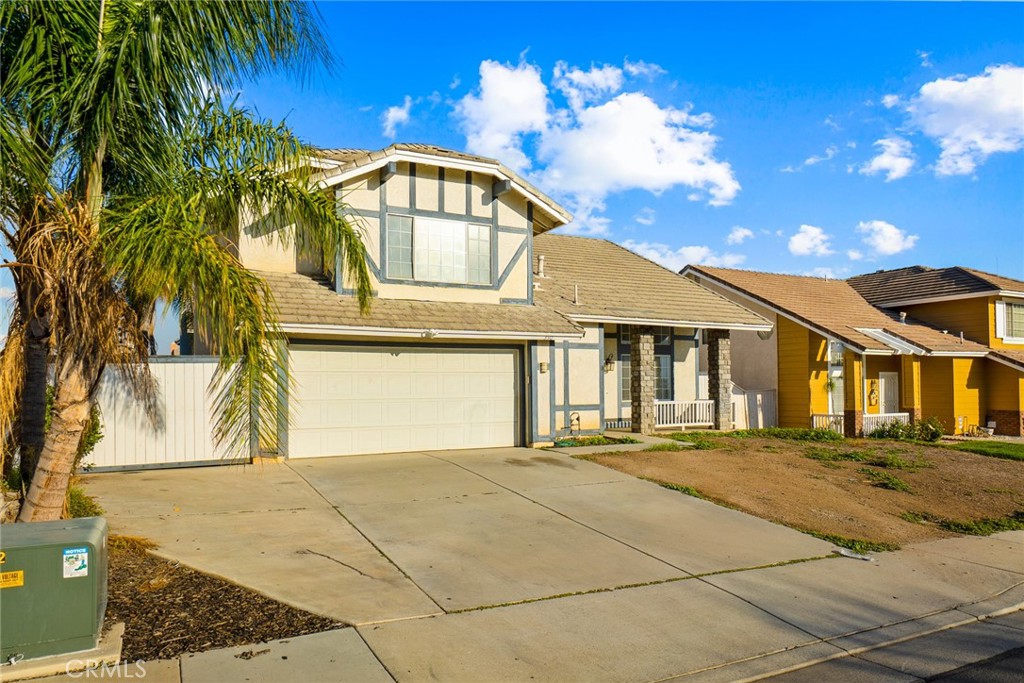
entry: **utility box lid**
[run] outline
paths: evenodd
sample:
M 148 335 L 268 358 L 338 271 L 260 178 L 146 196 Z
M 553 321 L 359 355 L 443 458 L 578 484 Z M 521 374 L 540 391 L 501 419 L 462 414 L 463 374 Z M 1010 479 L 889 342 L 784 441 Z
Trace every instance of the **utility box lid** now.
M 12 524 L 0 526 L 0 659 L 6 661 L 88 650 L 96 646 L 101 632 L 107 597 L 107 524 L 103 518 L 95 517 L 61 521 Z

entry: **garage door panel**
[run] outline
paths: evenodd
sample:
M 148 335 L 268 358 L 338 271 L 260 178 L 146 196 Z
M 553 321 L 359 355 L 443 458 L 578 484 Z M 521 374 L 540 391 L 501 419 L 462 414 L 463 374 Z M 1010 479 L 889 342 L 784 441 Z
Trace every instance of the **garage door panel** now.
M 434 349 L 339 346 L 335 347 L 291 347 L 291 365 L 297 384 L 289 440 L 289 456 L 302 457 L 515 445 L 517 432 L 516 357 L 512 349 Z

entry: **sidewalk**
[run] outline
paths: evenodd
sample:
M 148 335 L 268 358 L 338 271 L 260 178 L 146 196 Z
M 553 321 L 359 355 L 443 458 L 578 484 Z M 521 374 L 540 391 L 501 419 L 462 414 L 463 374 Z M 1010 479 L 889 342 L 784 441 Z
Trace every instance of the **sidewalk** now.
M 758 680 L 776 675 L 778 683 L 800 683 L 825 680 L 914 682 L 923 680 L 1024 646 L 1024 532 L 1010 532 L 987 538 L 957 538 L 914 546 L 899 552 L 881 554 L 872 562 L 840 558 L 743 571 L 492 608 L 343 629 L 275 642 L 181 656 L 180 660 L 144 663 L 146 683 L 390 681 L 670 681 L 693 683 Z M 67 683 L 71 676 L 44 680 Z

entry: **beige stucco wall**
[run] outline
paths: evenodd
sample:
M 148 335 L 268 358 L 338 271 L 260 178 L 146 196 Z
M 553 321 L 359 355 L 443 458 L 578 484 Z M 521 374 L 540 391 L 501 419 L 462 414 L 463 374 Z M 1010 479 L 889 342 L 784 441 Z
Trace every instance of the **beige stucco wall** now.
M 349 215 L 362 234 L 368 255 L 381 273 L 381 278 L 372 275 L 372 285 L 378 297 L 453 302 L 486 303 L 498 304 L 503 299 L 523 300 L 529 298 L 532 275 L 527 249 L 518 250 L 528 238 L 527 200 L 514 192 L 506 193 L 491 203 L 490 198 L 494 177 L 479 173 L 473 173 L 472 184 L 467 193 L 466 173 L 460 170 L 444 169 L 444 181 L 440 179 L 439 167 L 416 164 L 416 178 L 410 179 L 411 168 L 408 163 L 400 162 L 396 173 L 382 185 L 389 212 L 443 211 L 458 215 L 458 220 L 491 226 L 497 208 L 499 231 L 492 235 L 492 248 L 497 249 L 497 266 L 490 276 L 496 285 L 507 269 L 512 268 L 501 288 L 465 286 L 446 286 L 442 283 L 380 282 L 387 277 L 386 255 L 381 248 L 381 186 L 378 170 L 345 182 L 341 190 L 341 198 L 349 207 Z M 410 196 L 411 182 L 415 183 L 415 197 Z M 345 282 L 345 287 L 350 288 L 351 282 Z
M 238 241 L 237 245 L 239 260 L 250 269 L 274 272 L 296 272 L 296 260 L 294 242 L 289 239 L 287 244 L 282 244 L 277 230 L 271 231 L 267 223 L 268 212 L 264 210 L 255 210 L 250 207 L 243 207 L 240 212 Z

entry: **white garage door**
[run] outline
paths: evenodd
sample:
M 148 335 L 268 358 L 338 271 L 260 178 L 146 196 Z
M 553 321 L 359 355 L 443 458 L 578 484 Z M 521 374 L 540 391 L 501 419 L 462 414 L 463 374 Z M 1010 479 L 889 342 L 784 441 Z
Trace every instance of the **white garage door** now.
M 508 349 L 428 349 L 403 347 L 291 346 L 290 363 L 297 384 L 291 408 L 288 455 L 294 458 L 437 449 L 452 449 L 507 446 L 515 445 L 519 418 L 516 384 L 516 352 Z

